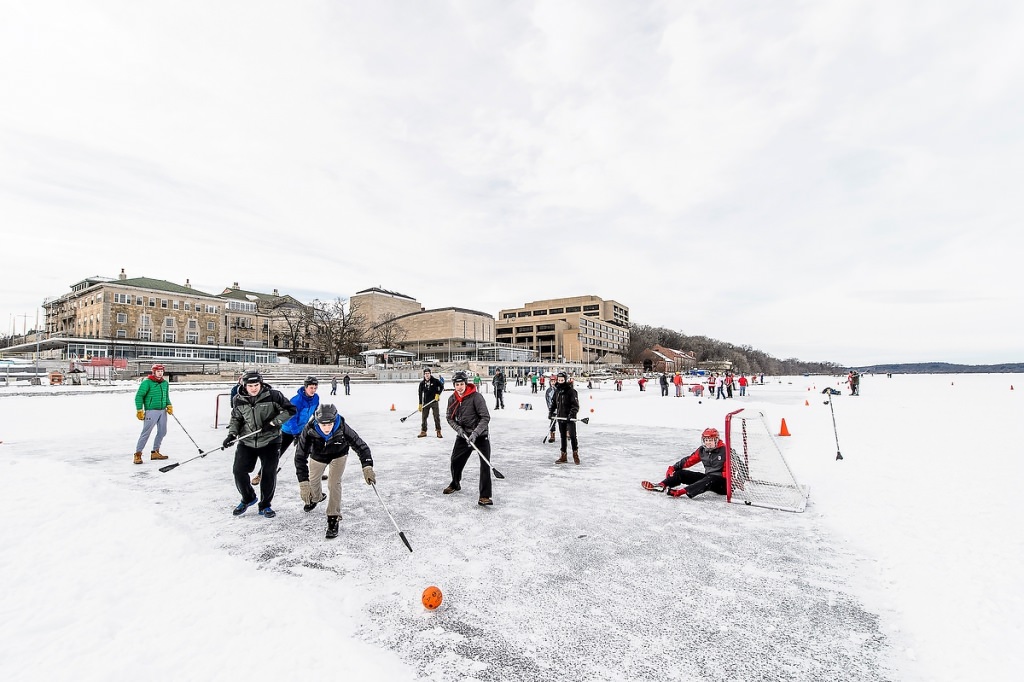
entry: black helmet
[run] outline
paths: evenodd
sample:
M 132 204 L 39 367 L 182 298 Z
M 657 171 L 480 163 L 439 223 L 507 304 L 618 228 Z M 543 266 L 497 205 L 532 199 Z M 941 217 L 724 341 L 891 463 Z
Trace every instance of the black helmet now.
M 325 403 L 318 406 L 314 414 L 314 418 L 317 423 L 333 423 L 338 415 L 337 409 L 334 405 Z
M 455 372 L 452 378 L 453 384 L 461 382 L 464 383 L 468 383 L 468 376 L 466 372 L 461 370 Z
M 257 371 L 248 371 L 243 375 L 241 379 L 241 383 L 245 385 L 250 384 L 263 384 L 263 378 L 261 374 Z
M 559 371 L 556 376 L 556 380 L 559 378 L 564 378 L 568 383 L 568 374 L 564 371 Z
M 314 376 L 309 376 L 304 380 L 303 387 L 307 387 L 311 385 L 318 386 L 318 379 Z

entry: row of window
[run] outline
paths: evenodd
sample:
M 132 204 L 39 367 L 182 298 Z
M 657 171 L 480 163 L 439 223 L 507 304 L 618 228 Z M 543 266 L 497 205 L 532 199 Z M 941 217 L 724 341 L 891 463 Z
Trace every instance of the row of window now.
M 114 293 L 113 302 L 117 304 L 145 306 L 150 307 L 158 307 L 165 309 L 192 311 L 219 314 L 219 306 L 195 302 L 166 299 L 158 299 L 154 297 L 146 297 L 124 293 Z M 102 292 L 96 295 L 96 300 L 102 300 Z M 251 304 L 254 311 L 256 304 Z M 87 302 L 92 302 L 90 297 Z

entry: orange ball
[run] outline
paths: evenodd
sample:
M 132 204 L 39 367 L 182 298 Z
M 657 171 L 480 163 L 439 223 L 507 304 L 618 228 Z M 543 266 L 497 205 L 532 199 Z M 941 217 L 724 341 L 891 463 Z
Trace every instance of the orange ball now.
M 421 599 L 424 607 L 428 610 L 432 611 L 437 609 L 441 604 L 443 599 L 443 595 L 440 589 L 435 586 L 429 586 L 424 591 Z

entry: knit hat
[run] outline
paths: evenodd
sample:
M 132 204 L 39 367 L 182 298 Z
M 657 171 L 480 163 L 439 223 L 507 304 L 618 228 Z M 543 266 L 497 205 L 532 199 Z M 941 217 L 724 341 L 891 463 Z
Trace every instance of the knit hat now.
M 337 409 L 334 405 L 325 403 L 318 406 L 314 414 L 314 418 L 317 423 L 333 423 L 338 415 Z

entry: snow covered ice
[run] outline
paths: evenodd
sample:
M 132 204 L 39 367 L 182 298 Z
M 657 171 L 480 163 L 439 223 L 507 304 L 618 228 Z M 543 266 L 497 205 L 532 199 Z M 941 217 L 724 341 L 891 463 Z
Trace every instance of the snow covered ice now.
M 510 385 L 504 410 L 492 411 L 492 462 L 507 478 L 494 481 L 494 508 L 476 506 L 477 461 L 468 464 L 460 492 L 444 497 L 453 433 L 418 440 L 419 417 L 398 421 L 416 407 L 416 384 L 354 385 L 351 396 L 327 396 L 372 448 L 379 492 L 415 550 L 409 553 L 356 466 L 345 473 L 340 538 L 326 542 L 323 507 L 303 513 L 289 453 L 283 460 L 272 520 L 229 513 L 239 499 L 231 480 L 232 451 L 214 453 L 162 474 L 158 462 L 130 463 L 138 429 L 130 387 L 0 389 L 0 490 L 7 514 L 0 544 L 0 677 L 7 680 L 225 679 L 259 675 L 266 680 L 345 676 L 349 680 L 1011 680 L 1024 662 L 1018 646 L 1024 620 L 1019 568 L 1024 549 L 1013 506 L 1024 476 L 1018 453 L 1024 430 L 1020 399 L 1024 376 L 999 375 L 864 376 L 859 397 L 849 397 L 840 377 L 768 378 L 746 398 L 723 401 L 665 397 L 627 382 L 622 393 L 578 383 L 582 412 L 592 423 L 579 426 L 581 465 L 554 465 L 559 445 L 541 442 L 548 426 L 542 395 Z M 704 426 L 722 427 L 725 413 L 740 408 L 763 411 L 775 427 L 784 417 L 793 436 L 778 439 L 800 482 L 811 486 L 808 510 L 799 515 L 726 503 L 719 495 L 674 499 L 641 489 L 641 479 L 659 480 L 667 465 L 696 448 Z M 219 447 L 225 429 L 212 430 L 214 397 L 225 388 L 171 385 L 175 414 L 204 450 Z M 173 419 L 161 450 L 178 463 L 199 453 Z M 442 588 L 445 602 L 435 613 L 424 610 L 419 597 L 428 584 Z M 844 389 L 834 400 L 836 430 L 821 392 L 827 385 Z M 837 433 L 844 461 L 835 462 Z

